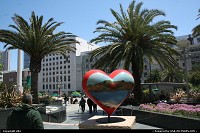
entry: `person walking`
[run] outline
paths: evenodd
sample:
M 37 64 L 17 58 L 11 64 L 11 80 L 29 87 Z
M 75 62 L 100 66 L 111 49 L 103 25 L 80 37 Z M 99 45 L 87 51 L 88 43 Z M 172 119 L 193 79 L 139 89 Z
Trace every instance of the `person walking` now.
M 22 97 L 22 103 L 13 110 L 9 115 L 7 119 L 6 125 L 6 129 L 44 129 L 43 121 L 40 113 L 36 108 L 32 106 L 32 95 L 28 93 L 24 93 Z
M 81 100 L 79 102 L 79 106 L 81 107 L 82 113 L 85 111 L 85 105 L 86 101 L 83 96 L 82 98 L 81 96 Z
M 67 104 L 67 102 L 69 99 L 65 93 L 64 94 L 64 101 L 65 107 Z
M 92 112 L 93 102 L 89 97 L 87 100 L 87 104 L 89 108 L 89 112 L 91 115 Z
M 93 102 L 93 112 L 96 113 L 97 111 L 97 104 Z

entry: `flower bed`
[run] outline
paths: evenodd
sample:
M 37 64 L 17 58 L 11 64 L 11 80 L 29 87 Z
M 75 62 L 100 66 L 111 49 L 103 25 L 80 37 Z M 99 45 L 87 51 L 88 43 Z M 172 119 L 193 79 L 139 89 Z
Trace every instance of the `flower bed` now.
M 139 110 L 144 110 L 148 111 L 157 112 L 168 114 L 176 115 L 181 116 L 193 118 L 197 118 L 200 119 L 200 104 L 193 106 L 195 105 L 181 104 L 173 104 L 161 103 L 156 104 L 158 105 L 154 104 L 142 104 L 139 106 Z
M 200 115 L 198 109 L 199 111 L 199 105 L 193 106 L 197 108 L 197 109 L 188 108 L 192 106 L 190 106 L 184 105 L 188 107 L 187 109 L 183 108 L 184 104 L 174 104 L 173 106 L 169 104 L 164 103 L 160 103 L 156 106 L 155 104 L 142 104 L 139 106 L 120 106 L 119 108 L 123 110 L 119 112 L 114 113 L 117 115 L 121 115 L 128 116 L 132 115 L 136 116 L 136 122 L 143 124 L 147 124 L 148 125 L 165 129 L 199 129 L 199 125 L 200 121 L 199 116 Z M 171 107 L 171 109 L 172 110 L 177 110 L 172 113 L 173 111 L 169 111 L 170 109 L 167 109 Z M 196 110 L 196 114 L 195 111 L 184 111 L 186 110 Z M 192 112 L 193 113 L 188 113 L 188 112 Z M 174 108 L 178 107 L 177 108 L 177 109 Z M 179 110 L 178 108 L 179 106 Z

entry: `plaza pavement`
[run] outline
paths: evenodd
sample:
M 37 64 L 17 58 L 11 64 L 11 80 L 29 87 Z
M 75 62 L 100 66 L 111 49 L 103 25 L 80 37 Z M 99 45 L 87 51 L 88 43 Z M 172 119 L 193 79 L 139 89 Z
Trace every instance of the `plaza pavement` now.
M 78 124 L 86 120 L 95 115 L 103 115 L 103 111 L 98 105 L 97 108 L 97 113 L 93 113 L 91 114 L 89 113 L 89 109 L 86 103 L 85 111 L 86 112 L 82 113 L 81 109 L 80 109 L 78 104 L 67 104 L 66 109 L 66 120 L 64 122 L 60 123 L 54 123 L 44 122 L 44 129 L 72 129 L 77 130 L 79 129 Z M 141 124 L 136 122 L 134 126 L 134 129 L 138 130 L 139 129 L 150 129 L 152 130 L 156 129 L 160 129 L 162 128 L 154 127 L 147 125 Z

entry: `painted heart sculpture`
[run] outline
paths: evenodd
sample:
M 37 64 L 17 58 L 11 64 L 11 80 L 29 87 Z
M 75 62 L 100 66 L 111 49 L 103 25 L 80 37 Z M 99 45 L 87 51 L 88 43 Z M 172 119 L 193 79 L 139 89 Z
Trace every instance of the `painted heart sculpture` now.
M 120 106 L 125 99 L 129 96 L 133 89 L 135 84 L 134 79 L 130 72 L 129 72 L 126 70 L 122 69 L 118 69 L 114 71 L 109 75 L 108 75 L 104 72 L 103 71 L 94 69 L 87 72 L 85 74 L 83 78 L 82 83 L 83 90 L 88 97 L 105 111 L 108 115 L 109 116 Z

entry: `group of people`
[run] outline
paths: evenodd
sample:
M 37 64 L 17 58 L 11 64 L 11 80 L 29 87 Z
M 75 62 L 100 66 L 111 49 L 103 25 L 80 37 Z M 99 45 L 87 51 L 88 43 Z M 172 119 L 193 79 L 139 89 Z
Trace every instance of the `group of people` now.
M 79 102 L 79 106 L 80 106 L 83 113 L 85 110 L 85 106 L 86 102 L 89 108 L 89 113 L 91 114 L 93 111 L 94 113 L 97 112 L 97 104 L 93 102 L 90 98 L 86 99 L 88 100 L 86 101 L 83 96 Z

